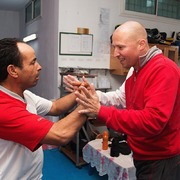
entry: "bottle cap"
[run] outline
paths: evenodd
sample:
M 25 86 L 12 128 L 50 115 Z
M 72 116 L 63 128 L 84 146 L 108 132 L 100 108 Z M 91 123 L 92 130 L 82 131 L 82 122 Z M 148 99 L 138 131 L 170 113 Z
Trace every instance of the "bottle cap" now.
M 108 135 L 108 132 L 106 131 L 105 130 L 103 134 L 105 135 Z

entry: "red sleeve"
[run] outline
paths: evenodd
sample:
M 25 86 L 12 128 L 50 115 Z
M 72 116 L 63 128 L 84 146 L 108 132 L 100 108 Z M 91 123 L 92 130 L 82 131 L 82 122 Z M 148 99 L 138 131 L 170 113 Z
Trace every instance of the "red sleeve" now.
M 167 125 L 176 127 L 179 126 L 174 124 L 180 116 L 179 105 L 178 105 L 180 101 L 179 96 L 179 68 L 178 70 L 175 64 L 171 65 L 172 61 L 168 61 L 161 65 L 162 61 L 151 64 L 153 65 L 144 69 L 140 71 L 144 73 L 138 76 L 138 81 L 134 82 L 132 77 L 133 86 L 128 87 L 129 92 L 126 96 L 126 100 L 128 105 L 128 109 L 121 110 L 114 107 L 109 107 L 101 106 L 98 116 L 98 119 L 105 122 L 107 126 L 119 132 L 122 132 L 129 135 L 143 137 L 141 136 L 151 137 L 157 135 L 162 132 Z M 128 82 L 129 80 L 126 81 L 126 87 Z M 147 75 L 148 72 L 151 75 Z M 154 64 L 154 68 L 152 67 Z M 166 78 L 163 77 L 166 76 Z
M 40 141 L 44 138 L 54 123 L 38 115 L 34 114 L 31 113 L 26 110 L 26 104 L 23 103 L 17 100 L 15 100 L 11 102 L 6 102 L 2 107 L 1 105 L 0 114 L 1 114 L 0 119 L 0 138 L 11 141 L 21 144 L 25 146 L 32 151 L 36 150 L 40 145 Z M 8 101 L 10 101 L 9 98 Z

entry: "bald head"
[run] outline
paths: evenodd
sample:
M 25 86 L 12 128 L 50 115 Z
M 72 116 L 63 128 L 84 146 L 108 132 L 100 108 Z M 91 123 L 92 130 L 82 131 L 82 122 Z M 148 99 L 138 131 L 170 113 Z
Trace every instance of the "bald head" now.
M 145 29 L 140 23 L 133 21 L 127 21 L 118 27 L 114 32 L 112 38 L 112 45 L 114 48 L 114 57 L 117 57 L 120 61 L 120 63 L 124 66 L 122 67 L 128 68 L 132 67 L 137 68 L 139 63 L 139 57 L 144 55 L 148 52 L 149 48 L 147 37 L 147 34 Z
M 121 25 L 115 30 L 113 34 L 119 33 L 124 34 L 124 37 L 125 35 L 127 39 L 128 37 L 131 41 L 134 40 L 144 39 L 147 40 L 147 33 L 144 27 L 144 26 L 139 23 L 135 21 L 128 21 L 126 22 Z

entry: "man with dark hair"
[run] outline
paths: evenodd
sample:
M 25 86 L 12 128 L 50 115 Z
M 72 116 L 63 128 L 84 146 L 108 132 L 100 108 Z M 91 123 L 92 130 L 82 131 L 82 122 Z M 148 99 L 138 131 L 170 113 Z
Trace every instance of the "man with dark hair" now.
M 27 89 L 36 85 L 39 79 L 39 75 L 41 70 L 41 67 L 37 60 L 33 48 L 27 44 L 15 38 L 7 38 L 0 40 L 0 160 L 0 180 L 8 180 L 6 179 L 14 180 L 27 179 L 40 180 L 42 177 L 43 153 L 41 145 L 43 144 L 60 145 L 64 145 L 70 141 L 79 130 L 86 120 L 86 115 L 79 114 L 78 110 L 82 109 L 81 105 L 77 106 L 77 108 L 68 115 L 59 121 L 54 123 L 43 117 L 45 115 L 50 115 L 57 116 L 67 111 L 76 105 L 75 94 L 73 93 L 52 102 L 34 94 Z

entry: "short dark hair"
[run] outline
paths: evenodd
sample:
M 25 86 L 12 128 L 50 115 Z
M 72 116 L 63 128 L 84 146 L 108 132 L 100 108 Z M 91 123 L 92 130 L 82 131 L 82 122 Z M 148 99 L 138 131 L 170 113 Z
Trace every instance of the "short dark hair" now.
M 17 43 L 20 42 L 25 43 L 21 40 L 16 38 L 5 38 L 0 40 L 0 82 L 4 81 L 7 77 L 8 76 L 7 67 L 11 64 L 18 67 L 22 68 L 22 57 L 17 46 Z

